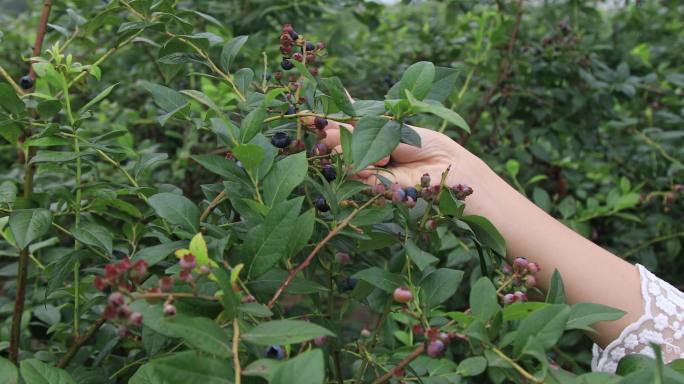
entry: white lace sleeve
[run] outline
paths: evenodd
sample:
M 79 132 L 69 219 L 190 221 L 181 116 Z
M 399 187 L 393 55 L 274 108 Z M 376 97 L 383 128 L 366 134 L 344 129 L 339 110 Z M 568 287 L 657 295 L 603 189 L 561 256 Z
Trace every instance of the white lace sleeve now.
M 626 327 L 617 339 L 612 342 L 603 350 L 596 345 L 593 346 L 592 371 L 615 372 L 619 360 L 627 354 L 642 354 L 654 357 L 654 353 L 649 344 L 654 343 L 660 345 L 662 349 L 663 358 L 666 363 L 679 358 L 684 358 L 684 293 L 651 273 L 643 266 L 637 265 L 640 273 L 641 289 L 644 305 L 643 315 L 635 322 Z

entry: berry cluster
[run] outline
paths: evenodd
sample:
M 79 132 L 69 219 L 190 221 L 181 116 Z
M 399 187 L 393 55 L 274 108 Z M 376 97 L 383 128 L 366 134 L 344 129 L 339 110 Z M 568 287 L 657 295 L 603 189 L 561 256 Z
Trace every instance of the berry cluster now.
M 540 269 L 538 264 L 527 260 L 526 258 L 518 257 L 514 261 L 512 266 L 504 264 L 501 271 L 502 276 L 499 278 L 500 286 L 499 290 L 507 293 L 500 295 L 504 304 L 510 304 L 516 302 L 523 302 L 528 300 L 527 293 L 528 290 L 536 287 L 537 283 L 535 275 Z
M 385 199 L 390 200 L 396 204 L 403 203 L 410 208 L 414 207 L 419 197 L 427 201 L 431 201 L 438 197 L 442 187 L 439 185 L 431 185 L 431 176 L 425 172 L 420 179 L 420 184 L 415 187 L 411 186 L 403 188 L 397 183 L 390 184 L 389 191 L 384 184 L 379 183 L 371 187 L 370 193 L 376 195 L 382 195 Z M 473 189 L 465 184 L 458 184 L 450 188 L 456 198 L 460 200 L 465 200 L 465 198 L 473 193 Z
M 287 72 L 295 67 L 291 60 L 310 64 L 314 63 L 321 50 L 325 48 L 325 44 L 319 41 L 315 46 L 312 42 L 304 40 L 304 37 L 295 31 L 291 24 L 284 24 L 282 28 L 280 39 L 280 51 L 283 56 L 281 63 L 281 68 Z M 310 70 L 315 77 L 319 71 L 316 67 L 312 67 Z

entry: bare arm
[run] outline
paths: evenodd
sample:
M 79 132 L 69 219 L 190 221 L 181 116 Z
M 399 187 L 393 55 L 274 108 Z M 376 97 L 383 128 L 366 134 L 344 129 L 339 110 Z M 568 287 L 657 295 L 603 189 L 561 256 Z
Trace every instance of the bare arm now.
M 402 144 L 389 157 L 375 164 L 387 170 L 382 175 L 404 186 L 412 186 L 419 183 L 422 174 L 428 173 L 435 182 L 439 180 L 439 174 L 451 165 L 451 170 L 447 182 L 452 185 L 462 183 L 473 187 L 474 193 L 467 198 L 466 213 L 480 215 L 489 219 L 503 235 L 507 244 L 507 258 L 524 257 L 541 265 L 542 269 L 538 275 L 540 288 L 547 290 L 553 270 L 557 269 L 563 278 L 569 303 L 590 302 L 607 305 L 628 312 L 619 320 L 594 325 L 600 334 L 593 336 L 599 345 L 605 346 L 618 337 L 625 327 L 639 318 L 643 312 L 639 273 L 636 267 L 596 245 L 565 226 L 532 203 L 492 171 L 484 162 L 447 136 L 431 130 L 415 128 L 422 140 L 421 149 Z M 351 126 L 331 122 L 326 129 L 325 143 L 340 152 L 339 130 L 341 125 L 351 130 Z M 369 169 L 361 172 L 357 175 L 361 180 L 371 185 L 378 182 L 375 176 L 378 171 Z

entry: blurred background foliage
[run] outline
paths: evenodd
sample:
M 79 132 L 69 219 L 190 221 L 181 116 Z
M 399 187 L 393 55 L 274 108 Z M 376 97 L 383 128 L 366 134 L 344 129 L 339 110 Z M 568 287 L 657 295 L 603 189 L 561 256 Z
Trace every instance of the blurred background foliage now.
M 404 1 L 389 5 L 369 1 L 279 0 L 183 0 L 176 3 L 201 18 L 206 25 L 191 25 L 188 29 L 205 30 L 224 40 L 239 35 L 251 36 L 237 60 L 237 65 L 251 66 L 260 61 L 268 76 L 278 65 L 277 42 L 281 24 L 288 21 L 309 38 L 328 42 L 328 57 L 321 76 L 338 75 L 356 99 L 381 98 L 408 65 L 422 59 L 459 69 L 455 89 L 446 104 L 469 121 L 473 133 L 468 137 L 449 129 L 445 132 L 471 150 L 542 208 L 590 239 L 633 262 L 641 263 L 681 289 L 684 284 L 683 239 L 684 129 L 684 3 L 677 0 L 604 2 L 571 0 L 547 1 Z M 121 83 L 88 124 L 93 131 L 128 130 L 118 141 L 136 154 L 163 152 L 170 156 L 148 176 L 151 183 L 180 185 L 186 196 L 202 198 L 201 185 L 213 178 L 190 159 L 191 154 L 217 152 L 218 144 L 209 135 L 178 122 L 161 127 L 155 119 L 157 112 L 150 96 L 139 85 L 140 79 L 169 84 L 172 89 L 199 89 L 211 96 L 220 96 L 227 107 L 237 102 L 229 89 L 199 75 L 181 76 L 180 66 L 195 66 L 194 72 L 202 71 L 198 64 L 160 64 L 154 61 L 170 49 L 154 43 L 154 26 L 135 43 L 118 51 L 102 64 L 102 81 L 80 84 L 84 99 L 115 83 Z M 69 49 L 78 61 L 90 63 L 127 36 L 122 13 L 100 13 L 109 1 L 55 1 L 44 48 L 74 36 Z M 0 5 L 0 64 L 17 79 L 26 73 L 43 1 L 1 0 Z M 0 138 L 0 180 L 19 180 L 21 160 L 10 142 Z M 446 124 L 436 119 L 413 120 L 414 124 L 444 131 Z M 577 348 L 579 361 L 588 362 L 589 352 L 585 345 Z M 79 26 L 99 14 L 100 19 L 81 30 Z M 56 179 L 55 190 L 43 193 L 63 193 Z M 6 276 L 12 271 L 11 264 L 0 270 Z

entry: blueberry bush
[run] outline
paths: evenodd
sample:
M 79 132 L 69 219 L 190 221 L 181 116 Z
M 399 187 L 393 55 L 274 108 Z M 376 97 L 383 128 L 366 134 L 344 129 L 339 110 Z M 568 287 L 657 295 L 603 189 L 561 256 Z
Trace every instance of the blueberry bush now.
M 582 234 L 630 260 L 645 264 L 676 284 L 681 281 L 682 191 L 684 76 L 681 50 L 683 5 L 670 1 L 597 6 L 580 2 L 424 2 L 386 6 L 364 1 L 220 1 L 78 0 L 0 4 L 6 11 L 0 36 L 0 252 L 0 381 L 10 383 L 357 383 L 684 383 L 683 365 L 637 355 L 624 357 L 616 375 L 589 372 L 591 324 L 621 318 L 622 311 L 592 303 L 566 304 L 561 275 L 554 273 L 549 292 L 539 291 L 535 275 L 543 266 L 519 258 L 507 263 L 505 240 L 485 217 L 463 214 L 473 190 L 466 179 L 454 186 L 444 183 L 449 170 L 424 175 L 416 185 L 403 188 L 384 179 L 370 187 L 350 176 L 388 155 L 398 144 L 422 145 L 411 123 L 444 132 L 480 156 L 534 202 Z M 342 154 L 320 143 L 329 120 L 353 124 L 354 130 L 341 129 Z

